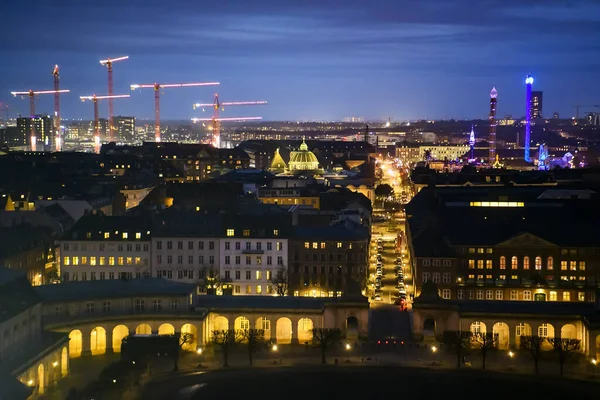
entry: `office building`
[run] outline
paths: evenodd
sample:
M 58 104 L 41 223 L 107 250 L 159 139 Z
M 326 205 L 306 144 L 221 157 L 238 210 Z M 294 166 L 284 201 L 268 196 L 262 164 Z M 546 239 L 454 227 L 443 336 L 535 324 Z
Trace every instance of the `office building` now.
M 132 142 L 136 139 L 135 128 L 135 117 L 121 116 L 113 116 L 113 130 L 114 128 L 113 140 L 119 142 L 123 142 L 128 143 Z
M 531 119 L 539 119 L 543 118 L 543 91 L 531 91 L 531 108 L 530 106 L 531 113 Z
M 28 146 L 31 134 L 31 126 L 32 120 L 35 125 L 35 130 L 37 142 L 37 149 L 42 150 L 47 146 L 52 145 L 53 133 L 53 119 L 47 115 L 37 115 L 33 117 L 21 117 L 17 118 L 17 127 L 19 132 L 18 137 L 13 139 L 13 145 L 18 146 Z

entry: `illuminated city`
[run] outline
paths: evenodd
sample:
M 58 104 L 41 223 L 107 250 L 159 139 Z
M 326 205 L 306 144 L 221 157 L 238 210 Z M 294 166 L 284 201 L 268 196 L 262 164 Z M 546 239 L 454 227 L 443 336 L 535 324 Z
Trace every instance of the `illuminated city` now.
M 600 241 L 596 232 L 600 222 L 600 93 L 595 37 L 600 19 L 600 5 L 580 0 L 568 4 L 456 1 L 451 5 L 430 0 L 412 3 L 355 0 L 295 3 L 266 1 L 199 4 L 107 0 L 101 4 L 74 4 L 6 5 L 0 93 L 0 399 L 178 399 L 231 398 L 260 390 L 285 398 L 377 398 L 391 394 L 426 399 L 456 391 L 469 397 L 493 389 L 495 396 L 514 396 L 536 386 L 535 396 L 594 398 L 600 389 Z M 301 382 L 310 392 L 288 390 Z

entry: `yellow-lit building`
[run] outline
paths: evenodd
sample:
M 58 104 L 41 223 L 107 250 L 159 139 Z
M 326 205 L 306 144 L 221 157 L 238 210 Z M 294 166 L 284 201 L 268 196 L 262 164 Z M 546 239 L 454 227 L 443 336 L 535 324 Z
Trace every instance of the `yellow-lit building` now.
M 258 194 L 258 200 L 265 204 L 288 205 L 305 205 L 310 206 L 316 209 L 320 209 L 320 198 L 318 194 L 312 193 L 304 188 L 270 188 L 266 189 L 259 189 Z

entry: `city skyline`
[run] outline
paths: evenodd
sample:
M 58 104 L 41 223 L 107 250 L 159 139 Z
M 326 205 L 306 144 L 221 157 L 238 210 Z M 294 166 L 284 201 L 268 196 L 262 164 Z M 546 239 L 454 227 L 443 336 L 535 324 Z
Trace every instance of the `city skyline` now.
M 370 120 L 403 119 L 486 118 L 490 88 L 498 88 L 498 115 L 511 114 L 516 117 L 525 116 L 525 76 L 530 72 L 535 79 L 534 90 L 544 91 L 544 111 L 546 118 L 556 111 L 563 116 L 575 115 L 573 105 L 598 104 L 595 97 L 600 88 L 595 38 L 600 28 L 600 5 L 587 1 L 575 1 L 569 6 L 548 6 L 543 2 L 483 1 L 474 6 L 465 1 L 448 4 L 432 0 L 413 5 L 378 0 L 370 8 L 357 1 L 305 2 L 304 8 L 269 1 L 216 4 L 200 8 L 183 3 L 164 5 L 156 1 L 129 1 L 126 5 L 110 0 L 97 7 L 73 6 L 67 1 L 39 4 L 33 13 L 28 6 L 16 1 L 5 9 L 7 18 L 1 29 L 5 37 L 17 36 L 20 40 L 2 41 L 0 48 L 8 61 L 1 65 L 0 102 L 7 103 L 13 111 L 28 115 L 28 102 L 10 96 L 10 91 L 52 89 L 51 71 L 55 63 L 61 67 L 61 87 L 72 90 L 61 97 L 61 114 L 66 118 L 92 119 L 91 106 L 79 102 L 79 95 L 106 94 L 106 69 L 99 64 L 99 59 L 128 55 L 131 59 L 114 66 L 114 93 L 132 95 L 131 99 L 115 105 L 115 115 L 132 115 L 142 119 L 153 120 L 153 95 L 148 91 L 129 91 L 130 83 L 173 83 L 220 80 L 221 87 L 165 91 L 160 110 L 165 121 L 211 116 L 211 111 L 192 110 L 193 102 L 210 102 L 216 90 L 224 101 L 267 100 L 269 105 L 259 110 L 231 110 L 230 116 L 260 115 L 266 120 L 339 120 L 348 116 L 360 116 Z M 39 113 L 52 113 L 52 96 L 43 96 L 36 102 Z M 99 105 L 103 118 L 107 113 L 106 104 Z M 94 14 L 92 22 L 80 17 Z M 56 20 L 70 21 L 57 26 Z M 27 17 L 29 29 L 22 28 Z

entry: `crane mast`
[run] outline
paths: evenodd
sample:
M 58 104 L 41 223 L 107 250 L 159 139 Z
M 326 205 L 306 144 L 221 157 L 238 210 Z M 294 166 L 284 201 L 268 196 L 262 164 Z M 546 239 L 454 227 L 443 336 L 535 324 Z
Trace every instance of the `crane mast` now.
M 113 141 L 114 126 L 113 122 L 114 110 L 113 98 L 110 96 L 113 96 L 113 62 L 124 61 L 130 58 L 127 56 L 121 56 L 123 57 L 112 58 L 108 58 L 104 60 L 100 60 L 100 64 L 107 67 L 108 77 L 108 123 L 109 137 L 109 141 Z
M 129 98 L 131 95 L 106 95 L 102 96 L 92 95 L 90 96 L 80 96 L 81 101 L 84 102 L 87 100 L 92 101 L 94 106 L 94 152 L 99 154 L 101 146 L 101 133 L 99 121 L 99 117 L 98 100 L 111 100 L 119 98 Z

